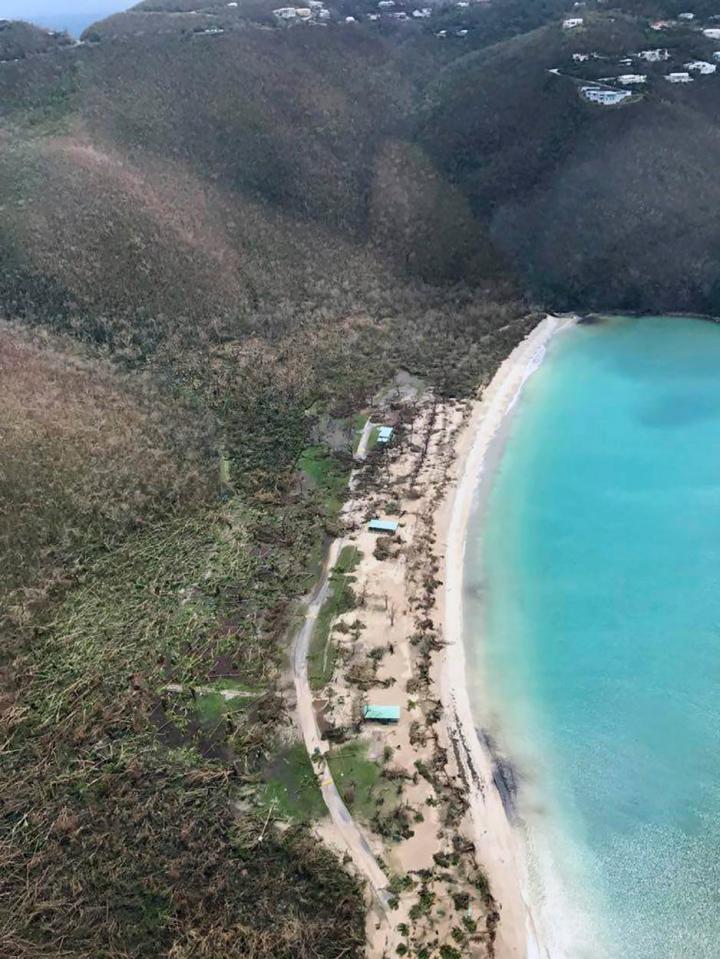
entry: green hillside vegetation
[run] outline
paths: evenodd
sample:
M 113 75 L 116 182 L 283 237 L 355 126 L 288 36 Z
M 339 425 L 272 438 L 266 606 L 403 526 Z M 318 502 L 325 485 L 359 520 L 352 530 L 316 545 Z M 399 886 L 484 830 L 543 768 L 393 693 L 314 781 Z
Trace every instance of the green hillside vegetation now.
M 27 22 L 0 19 L 0 62 L 26 58 L 39 54 L 51 53 L 64 46 L 72 45 L 73 41 L 66 33 L 47 30 Z
M 716 77 L 700 78 L 682 91 L 665 81 L 664 75 L 692 59 L 711 59 L 713 43 L 686 26 L 662 36 L 632 18 L 585 13 L 586 23 L 580 32 L 562 31 L 556 23 L 459 59 L 432 84 L 419 114 L 418 135 L 428 155 L 465 197 L 495 243 L 523 275 L 536 296 L 556 308 L 588 309 L 601 303 L 616 308 L 718 312 L 718 260 L 707 251 L 716 249 L 719 240 L 713 220 L 702 214 L 701 204 L 718 189 L 713 171 L 718 160 Z M 625 72 L 641 72 L 649 77 L 640 102 L 610 110 L 581 101 L 577 88 L 584 82 Z M 620 66 L 618 61 L 636 50 L 668 46 L 672 58 L 667 63 Z M 604 59 L 579 64 L 572 61 L 572 53 L 597 54 Z

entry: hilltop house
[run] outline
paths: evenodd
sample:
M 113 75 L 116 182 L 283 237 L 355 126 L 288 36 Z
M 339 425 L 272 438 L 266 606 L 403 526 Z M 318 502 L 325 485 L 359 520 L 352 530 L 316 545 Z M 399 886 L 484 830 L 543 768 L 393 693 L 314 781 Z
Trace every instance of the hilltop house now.
M 584 98 L 590 102 L 605 106 L 617 105 L 632 95 L 630 91 L 604 89 L 596 87 L 585 86 L 581 88 L 581 92 Z
M 576 28 L 582 25 L 584 21 L 583 18 L 568 18 L 563 21 L 562 25 L 563 29 L 567 30 Z
M 670 57 L 669 51 L 666 49 L 656 49 L 652 50 L 647 50 L 638 52 L 637 57 L 648 62 L 656 62 L 667 61 Z
M 684 66 L 687 71 L 699 73 L 700 74 L 707 75 L 715 73 L 718 65 L 705 61 L 696 60 L 685 63 Z

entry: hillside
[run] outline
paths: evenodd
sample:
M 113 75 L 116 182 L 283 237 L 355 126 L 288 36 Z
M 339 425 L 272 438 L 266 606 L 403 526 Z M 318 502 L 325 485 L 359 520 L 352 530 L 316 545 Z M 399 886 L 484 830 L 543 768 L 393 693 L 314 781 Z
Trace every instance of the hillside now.
M 527 325 L 510 288 L 495 282 L 481 299 L 467 287 L 441 288 L 404 275 L 401 262 L 375 245 L 363 194 L 372 188 L 372 139 L 401 128 L 414 93 L 408 79 L 385 96 L 392 47 L 362 35 L 346 46 L 330 36 L 279 36 L 285 59 L 279 65 L 273 36 L 239 31 L 203 56 L 181 38 L 151 37 L 77 47 L 71 59 L 40 57 L 6 66 L 1 156 L 2 301 L 6 315 L 24 324 L 7 331 L 21 360 L 1 428 L 12 431 L 14 472 L 0 491 L 5 509 L 3 607 L 9 610 L 3 659 L 3 730 L 12 750 L 3 796 L 3 944 L 12 956 L 64 955 L 181 956 L 196 954 L 295 959 L 362 954 L 365 909 L 359 885 L 331 854 L 308 837 L 307 823 L 322 811 L 311 767 L 295 744 L 284 671 L 293 604 L 315 581 L 326 537 L 335 530 L 359 410 L 403 367 L 452 394 L 464 393 L 489 372 Z M 376 93 L 357 98 L 367 60 L 377 63 Z M 390 190 L 403 172 L 377 159 Z M 293 132 L 307 124 L 316 132 L 297 150 Z M 436 215 L 448 186 L 436 175 Z M 276 80 L 259 90 L 252 77 L 264 72 Z M 207 89 L 226 90 L 208 110 Z M 37 811 L 25 829 L 16 828 L 29 808 Z M 221 695 L 239 690 L 241 708 Z M 292 96 L 284 74 L 292 66 Z
M 0 19 L 0 63 L 23 59 L 40 54 L 47 54 L 57 51 L 63 47 L 71 46 L 73 41 L 67 34 L 45 29 L 23 21 L 13 21 Z
M 478 217 L 489 224 L 493 242 L 509 256 L 536 294 L 557 308 L 613 308 L 718 312 L 718 264 L 708 252 L 718 245 L 716 225 L 700 208 L 718 190 L 713 168 L 718 159 L 716 74 L 687 73 L 688 62 L 708 63 L 713 72 L 715 42 L 685 25 L 663 36 L 632 18 L 593 16 L 577 33 L 552 25 L 473 54 L 448 67 L 428 92 L 419 123 L 419 140 L 449 180 L 459 188 Z M 616 77 L 642 77 L 628 102 L 609 108 L 585 101 L 580 91 L 589 84 L 622 89 Z M 636 54 L 645 50 L 666 51 L 659 62 L 649 62 Z M 673 72 L 686 73 L 691 82 L 670 84 L 665 77 Z
M 448 398 L 472 395 L 545 308 L 718 311 L 720 226 L 711 213 L 720 158 L 719 76 L 686 63 L 716 64 L 711 10 L 699 7 L 692 22 L 661 0 L 608 10 L 589 1 L 572 28 L 561 26 L 572 5 L 553 0 L 383 7 L 370 0 L 331 0 L 283 19 L 266 0 L 149 0 L 90 27 L 78 45 L 25 24 L 0 24 L 0 158 L 0 429 L 8 456 L 0 477 L 2 628 L 0 719 L 8 762 L 2 797 L 0 952 L 19 957 L 334 959 L 363 955 L 365 907 L 361 886 L 307 829 L 324 810 L 312 767 L 296 738 L 286 660 L 300 600 L 316 581 L 327 540 L 335 535 L 358 429 L 380 393 L 409 380 Z M 592 92 L 621 93 L 615 106 L 592 101 Z M 410 418 L 398 391 L 393 416 Z M 490 893 L 484 923 L 497 923 Z

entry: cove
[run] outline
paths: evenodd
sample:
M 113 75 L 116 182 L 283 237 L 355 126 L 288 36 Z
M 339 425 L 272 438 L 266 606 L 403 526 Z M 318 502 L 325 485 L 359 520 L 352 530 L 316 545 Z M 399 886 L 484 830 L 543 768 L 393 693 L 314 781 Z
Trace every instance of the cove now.
M 612 318 L 596 325 L 577 325 L 553 338 L 541 366 L 527 383 L 510 417 L 492 476 L 484 478 L 468 531 L 464 577 L 465 640 L 470 692 L 476 719 L 513 766 L 518 784 L 514 815 L 527 847 L 530 901 L 552 959 L 709 959 L 720 954 L 720 326 L 686 317 Z

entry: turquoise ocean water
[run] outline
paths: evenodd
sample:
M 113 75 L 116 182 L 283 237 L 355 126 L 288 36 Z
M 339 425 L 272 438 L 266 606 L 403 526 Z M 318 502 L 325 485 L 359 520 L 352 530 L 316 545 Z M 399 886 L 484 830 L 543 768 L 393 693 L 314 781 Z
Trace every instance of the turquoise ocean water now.
M 519 781 L 518 808 L 529 849 L 530 897 L 554 959 L 716 959 L 720 954 L 720 326 L 692 319 L 644 318 L 575 327 L 552 340 L 545 361 L 525 387 L 510 424 L 507 443 L 484 506 L 478 506 L 469 528 L 465 573 L 465 627 L 471 694 L 477 718 L 516 766 Z

